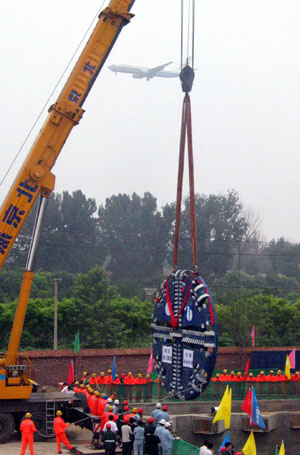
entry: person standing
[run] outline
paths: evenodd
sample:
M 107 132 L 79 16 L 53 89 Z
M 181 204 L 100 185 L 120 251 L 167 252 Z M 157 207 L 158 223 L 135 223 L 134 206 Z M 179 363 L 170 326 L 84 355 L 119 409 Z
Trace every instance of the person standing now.
M 154 428 L 150 428 L 148 432 L 146 433 L 145 438 L 145 454 L 148 455 L 157 455 L 159 454 L 158 450 L 158 446 L 160 442 L 160 441 L 159 437 L 154 434 L 155 429 Z
M 71 450 L 75 448 L 69 442 L 67 438 L 65 433 L 65 429 L 69 426 L 67 423 L 65 423 L 61 416 L 62 416 L 62 413 L 59 409 L 56 413 L 56 418 L 55 418 L 53 423 L 55 434 L 57 444 L 58 452 L 60 455 L 62 453 L 61 448 L 61 441 L 67 448 L 67 449 Z
M 203 444 L 200 448 L 199 455 L 205 455 L 205 450 L 206 450 L 208 445 L 208 441 L 206 439 L 205 441 L 204 439 Z
M 121 428 L 122 449 L 122 455 L 131 455 L 132 449 L 132 441 L 133 435 L 132 430 L 129 424 L 129 418 L 125 415 L 123 419 L 124 423 Z
M 170 433 L 169 429 L 171 426 L 170 422 L 165 422 L 164 427 L 160 433 L 159 437 L 161 442 L 162 451 L 162 455 L 170 455 L 172 454 L 173 444 L 174 437 Z
M 34 423 L 31 419 L 32 415 L 28 411 L 25 415 L 25 419 L 22 422 L 20 426 L 20 430 L 22 435 L 22 440 L 21 455 L 25 455 L 27 444 L 29 444 L 30 454 L 34 455 L 34 433 L 37 431 Z
M 133 435 L 134 433 L 134 442 L 133 446 L 134 450 L 134 455 L 143 455 L 144 435 L 144 430 L 142 421 L 138 421 L 137 426 L 134 430 Z
M 115 449 L 117 441 L 117 435 L 112 430 L 111 432 L 111 427 L 110 423 L 107 423 L 106 427 L 106 431 L 104 433 L 102 437 L 102 441 L 104 445 L 105 453 L 107 455 L 115 455 Z

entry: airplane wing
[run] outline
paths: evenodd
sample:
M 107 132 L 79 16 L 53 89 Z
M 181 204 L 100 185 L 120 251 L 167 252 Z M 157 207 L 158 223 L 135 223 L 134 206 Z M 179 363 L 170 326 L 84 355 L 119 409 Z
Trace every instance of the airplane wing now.
M 168 65 L 174 62 L 168 62 L 164 64 L 156 67 L 150 68 L 148 71 L 149 77 L 154 77 L 156 73 L 162 70 Z

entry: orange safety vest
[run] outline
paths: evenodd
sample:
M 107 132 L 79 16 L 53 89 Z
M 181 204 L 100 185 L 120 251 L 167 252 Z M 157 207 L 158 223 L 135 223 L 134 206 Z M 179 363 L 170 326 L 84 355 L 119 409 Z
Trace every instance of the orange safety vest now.
M 20 430 L 24 436 L 28 436 L 32 435 L 37 431 L 34 422 L 30 419 L 27 418 L 23 420 L 20 426 Z
M 60 435 L 64 433 L 65 433 L 65 428 L 69 427 L 68 426 L 61 417 L 57 416 L 54 420 L 53 424 L 55 433 L 56 435 Z

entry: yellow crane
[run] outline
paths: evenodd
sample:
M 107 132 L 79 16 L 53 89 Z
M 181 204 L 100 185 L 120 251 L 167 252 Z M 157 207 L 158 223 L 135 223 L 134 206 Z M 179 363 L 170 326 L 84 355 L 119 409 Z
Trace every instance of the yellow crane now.
M 0 269 L 3 264 L 39 194 L 40 200 L 27 261 L 25 269 L 7 352 L 0 357 L 0 399 L 26 399 L 31 395 L 32 387 L 27 377 L 25 365 L 18 365 L 18 351 L 34 274 L 34 265 L 43 217 L 46 209 L 46 204 L 55 184 L 55 176 L 51 171 L 64 144 L 74 126 L 78 124 L 84 113 L 82 106 L 117 38 L 124 25 L 128 23 L 133 15 L 129 12 L 135 0 L 111 0 L 108 6 L 100 13 L 98 22 L 56 102 L 50 107 L 47 118 L 0 209 Z

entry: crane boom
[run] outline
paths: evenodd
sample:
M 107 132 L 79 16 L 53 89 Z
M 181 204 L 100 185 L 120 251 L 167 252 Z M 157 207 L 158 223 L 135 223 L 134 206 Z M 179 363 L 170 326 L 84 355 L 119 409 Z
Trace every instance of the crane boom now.
M 135 0 L 110 0 L 109 6 L 99 14 L 99 20 L 55 104 L 50 107 L 48 116 L 24 162 L 9 192 L 0 209 L 0 270 L 39 194 L 41 198 L 27 262 L 25 269 L 7 352 L 0 355 L 0 399 L 29 398 L 32 388 L 25 372 L 25 366 L 17 364 L 19 347 L 29 298 L 33 279 L 34 260 L 36 254 L 43 216 L 45 212 L 47 199 L 54 188 L 55 176 L 51 171 L 61 150 L 73 127 L 78 124 L 84 113 L 82 106 L 123 26 L 127 24 L 133 15 L 129 12 Z
M 73 70 L 55 104 L 50 107 L 47 118 L 0 209 L 0 269 L 2 268 L 7 256 L 32 208 L 37 197 L 41 192 L 47 198 L 54 188 L 55 177 L 51 171 L 60 152 L 73 127 L 78 124 L 84 112 L 82 106 L 123 26 L 128 23 L 133 15 L 129 12 L 135 0 L 111 0 L 109 6 L 100 13 L 99 20 Z

